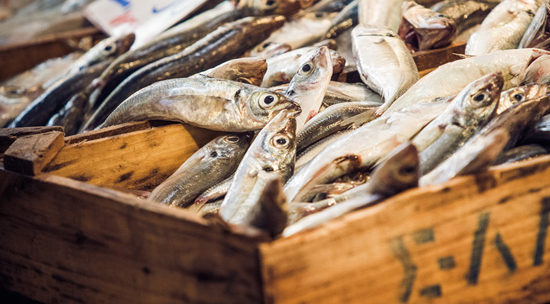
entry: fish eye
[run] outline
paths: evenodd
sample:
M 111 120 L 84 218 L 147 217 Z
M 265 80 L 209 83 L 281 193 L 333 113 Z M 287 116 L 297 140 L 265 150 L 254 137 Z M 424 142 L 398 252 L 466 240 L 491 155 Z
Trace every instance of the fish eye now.
M 473 98 L 474 101 L 479 102 L 483 101 L 486 97 L 486 94 L 485 93 L 482 93 L 475 95 Z
M 310 64 L 304 64 L 301 69 L 303 72 L 308 72 L 312 69 L 311 68 Z
M 523 99 L 523 95 L 519 93 L 517 93 L 513 95 L 513 98 L 517 101 L 521 101 Z
M 284 147 L 288 146 L 289 142 L 290 142 L 289 138 L 285 135 L 277 135 L 279 136 L 274 137 L 273 141 L 274 145 L 275 146 L 279 148 L 284 148 Z
M 112 45 L 109 45 L 105 46 L 104 50 L 108 52 L 112 50 L 113 48 L 113 46 Z
M 273 94 L 269 93 L 265 93 L 267 94 L 262 95 L 260 102 L 260 106 L 263 108 L 268 108 L 273 106 L 277 101 L 277 96 Z
M 414 166 L 405 166 L 400 169 L 400 174 L 403 175 L 407 175 L 414 174 L 416 171 L 416 167 Z
M 262 47 L 265 48 L 266 48 L 271 45 L 271 42 L 267 42 L 263 44 Z
M 265 172 L 270 172 L 274 171 L 273 167 L 269 166 L 266 166 L 262 168 Z
M 239 138 L 236 136 L 230 136 L 226 138 L 228 139 L 227 140 L 230 142 L 231 142 L 235 143 L 239 141 Z
M 275 4 L 275 1 L 273 0 L 268 0 L 267 2 L 266 0 L 266 5 L 269 6 L 271 6 Z
M 218 153 L 216 151 L 212 151 L 210 154 L 210 156 L 214 158 L 218 156 Z
M 320 12 L 316 12 L 318 13 L 315 13 L 315 17 L 318 18 L 324 17 L 322 16 L 324 15 Z

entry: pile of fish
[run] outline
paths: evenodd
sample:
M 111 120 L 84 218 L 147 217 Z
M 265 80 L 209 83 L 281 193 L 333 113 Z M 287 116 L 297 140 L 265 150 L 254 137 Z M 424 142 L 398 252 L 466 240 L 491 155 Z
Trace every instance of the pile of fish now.
M 550 36 L 547 20 L 550 10 L 548 2 L 540 0 L 449 0 L 439 1 L 319 0 L 242 0 L 237 3 L 204 0 L 208 7 L 139 48 L 131 49 L 134 34 L 105 39 L 85 53 L 51 60 L 5 83 L 0 94 L 0 122 L 10 127 L 61 125 L 69 135 L 133 121 L 160 120 L 178 122 L 225 133 L 207 144 L 182 163 L 175 173 L 154 189 L 148 198 L 152 202 L 187 209 L 205 217 L 219 217 L 229 224 L 257 228 L 274 237 L 291 235 L 315 227 L 355 210 L 367 207 L 413 187 L 439 184 L 458 176 L 482 171 L 493 165 L 517 161 L 548 153 L 550 134 L 550 99 L 550 53 L 546 49 Z M 465 57 L 441 66 L 420 79 L 413 55 L 417 51 L 447 46 L 458 39 L 467 40 Z

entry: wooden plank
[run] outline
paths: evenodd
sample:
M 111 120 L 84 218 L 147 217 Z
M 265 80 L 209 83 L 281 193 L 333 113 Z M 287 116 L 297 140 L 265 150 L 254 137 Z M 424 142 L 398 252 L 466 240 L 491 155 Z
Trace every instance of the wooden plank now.
M 2 153 L 19 137 L 28 135 L 44 133 L 54 131 L 64 132 L 63 127 L 59 126 L 51 126 L 49 127 L 33 127 L 11 128 L 0 128 L 0 153 Z
M 45 133 L 26 136 L 18 138 L 5 152 L 4 157 L 4 165 L 6 169 L 28 175 L 38 175 L 46 165 L 54 158 L 57 153 L 64 145 L 64 132 L 52 131 Z
M 66 137 L 65 142 L 68 144 L 75 144 L 80 142 L 98 139 L 141 130 L 149 129 L 151 126 L 148 121 L 140 121 L 136 122 L 131 122 L 104 128 L 87 132 Z
M 481 175 L 458 178 L 443 185 L 411 190 L 370 208 L 349 214 L 316 229 L 260 246 L 266 303 L 385 303 L 541 303 L 550 301 L 550 239 L 548 229 L 550 210 L 550 156 L 514 165 L 499 167 Z
M 466 43 L 461 42 L 459 43 L 454 43 L 444 48 L 437 49 L 417 52 L 413 54 L 413 58 L 416 64 L 419 71 L 421 71 L 433 69 L 443 64 L 457 60 L 463 58 L 456 54 L 464 54 L 465 48 Z
M 257 243 L 247 237 L 213 229 L 201 218 L 182 209 L 172 208 L 138 199 L 131 195 L 60 177 L 44 174 L 37 178 L 26 177 L 15 173 L 0 170 L 0 269 L 0 286 L 6 289 L 45 303 L 258 303 L 262 301 Z
M 53 174 L 107 187 L 143 190 L 149 190 L 153 188 L 169 176 L 195 151 L 220 133 L 181 124 L 173 124 L 165 126 L 149 128 L 144 130 L 93 140 L 85 141 L 67 145 L 61 150 L 47 167 L 45 171 Z

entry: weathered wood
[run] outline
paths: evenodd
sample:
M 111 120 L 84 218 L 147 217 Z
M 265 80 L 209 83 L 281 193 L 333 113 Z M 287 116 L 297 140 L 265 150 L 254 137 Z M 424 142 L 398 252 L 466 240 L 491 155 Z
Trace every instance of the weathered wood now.
M 107 187 L 146 190 L 152 189 L 173 173 L 190 155 L 220 133 L 181 124 L 172 124 L 167 126 L 149 128 L 142 130 L 94 140 L 83 141 L 66 145 L 45 169 L 49 173 Z
M 206 226 L 206 221 L 182 209 L 172 208 L 138 199 L 131 195 L 67 179 L 46 174 L 33 178 L 0 170 L 0 280 L 0 286 L 30 298 L 47 303 L 261 303 L 261 290 L 257 244 L 251 239 Z
M 54 131 L 64 132 L 63 127 L 59 126 L 51 126 L 49 127 L 33 127 L 11 128 L 0 128 L 0 153 L 2 153 L 19 137 L 28 135 L 44 133 Z
M 454 43 L 449 46 L 442 48 L 431 50 L 417 52 L 413 54 L 413 58 L 416 64 L 419 71 L 429 70 L 437 67 L 443 64 L 457 60 L 462 58 L 457 54 L 464 54 L 466 44 L 463 42 L 458 43 Z
M 47 133 L 24 136 L 17 139 L 4 153 L 4 165 L 6 169 L 28 175 L 34 175 L 39 174 L 46 165 L 54 158 L 57 153 L 64 145 L 64 132 L 52 131 Z
M 150 123 L 147 121 L 140 121 L 136 122 L 131 122 L 104 128 L 87 132 L 66 137 L 65 142 L 68 144 L 73 144 L 81 142 L 86 141 L 104 138 L 116 135 L 147 129 L 151 127 Z
M 540 303 L 550 301 L 550 240 L 548 236 L 548 220 L 550 211 L 550 157 L 543 157 L 517 164 L 499 167 L 481 175 L 458 178 L 443 185 L 411 190 L 370 208 L 349 214 L 315 229 L 260 246 L 266 303 L 504 303 Z

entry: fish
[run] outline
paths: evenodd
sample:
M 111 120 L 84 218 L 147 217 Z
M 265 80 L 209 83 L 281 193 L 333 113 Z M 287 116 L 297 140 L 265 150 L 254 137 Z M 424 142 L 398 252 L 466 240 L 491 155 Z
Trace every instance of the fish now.
M 8 126 L 11 128 L 17 127 L 42 126 L 46 124 L 52 115 L 53 115 L 75 94 L 85 89 L 88 84 L 101 73 L 101 72 L 110 62 L 110 60 L 105 60 L 81 71 L 74 74 L 69 74 L 62 78 L 52 85 L 39 96 L 30 103 Z
M 368 88 L 367 86 L 361 83 L 346 83 L 334 81 L 331 81 L 327 89 L 323 102 L 326 107 L 340 103 L 351 102 L 369 102 L 375 104 L 382 105 L 383 103 L 382 97 L 377 93 Z
M 542 146 L 534 144 L 529 144 L 531 145 L 526 145 L 518 146 L 502 152 L 495 161 L 493 165 L 507 164 L 524 160 L 533 158 L 539 156 L 548 154 L 548 151 Z
M 46 124 L 46 126 L 63 126 L 65 135 L 67 136 L 74 135 L 78 132 L 82 122 L 82 118 L 87 108 L 87 97 L 84 92 L 79 92 L 70 98 L 62 108 L 56 113 L 52 116 Z
M 300 67 L 300 58 L 315 48 L 323 45 L 317 45 L 319 46 L 301 48 L 276 56 L 267 59 L 267 71 L 265 75 L 261 87 L 272 87 L 281 84 L 290 82 Z M 345 60 L 337 51 L 330 50 L 330 54 L 333 74 L 341 72 L 345 64 Z
M 304 151 L 307 147 L 316 142 L 339 131 L 350 129 L 354 129 L 361 126 L 363 122 L 367 122 L 373 119 L 370 115 L 374 115 L 380 103 L 367 102 L 351 102 L 336 104 L 328 107 L 308 121 L 303 128 L 297 135 L 297 149 L 298 153 Z
M 237 57 L 253 45 L 267 37 L 270 32 L 283 25 L 284 17 L 280 16 L 268 16 L 266 17 L 247 17 L 234 22 L 228 23 L 218 28 L 213 32 L 202 38 L 180 52 L 153 62 L 141 68 L 133 73 L 117 86 L 102 103 L 86 123 L 83 129 L 88 130 L 95 127 L 121 103 L 127 98 L 140 89 L 158 81 L 175 78 L 187 77 L 204 70 L 215 66 L 227 60 Z
M 417 82 L 406 92 L 389 106 L 384 105 L 379 109 L 379 113 L 383 116 L 388 115 L 412 104 L 436 101 L 443 97 L 454 96 L 470 83 L 475 80 L 485 75 L 495 72 L 501 72 L 504 78 L 504 85 L 503 90 L 518 86 L 522 80 L 522 76 L 530 63 L 541 55 L 549 54 L 545 51 L 536 49 L 519 49 L 515 50 L 504 50 L 496 51 L 490 54 L 465 58 L 441 65 L 435 70 L 426 75 Z
M 477 56 L 490 53 L 496 50 L 511 49 L 517 48 L 522 38 L 533 18 L 539 6 L 539 0 L 504 0 L 492 10 L 483 21 L 479 29 L 471 35 L 466 45 L 465 54 Z
M 381 117 L 371 121 L 339 138 L 326 147 L 315 157 L 295 173 L 285 185 L 285 193 L 290 201 L 306 201 L 310 198 L 304 196 L 316 185 L 327 183 L 341 176 L 357 170 L 372 167 L 379 163 L 381 159 L 387 155 L 395 148 L 401 144 L 408 141 L 425 126 L 444 111 L 449 102 L 444 101 L 419 104 L 415 104 L 400 111 L 393 113 L 385 118 Z
M 351 132 L 354 129 L 352 128 L 334 133 L 323 138 L 309 145 L 305 148 L 302 146 L 297 157 L 295 167 L 297 173 L 303 166 L 307 164 L 319 154 L 328 146 Z
M 418 51 L 438 48 L 447 46 L 455 39 L 457 34 L 455 21 L 451 18 L 424 7 L 412 1 L 408 0 L 403 2 L 402 10 L 403 12 L 403 18 L 398 30 L 399 37 L 405 41 L 405 43 L 411 50 Z
M 413 138 L 412 142 L 417 148 L 420 153 L 420 173 L 426 174 L 446 159 L 492 119 L 496 112 L 499 102 L 501 90 L 504 82 L 501 73 L 492 73 L 481 78 L 473 82 L 461 91 L 453 100 L 447 109 Z
M 192 211 L 196 213 L 200 216 L 204 218 L 206 218 L 210 216 L 218 215 L 223 199 L 219 200 L 213 201 L 200 206 L 199 208 L 191 210 Z M 186 209 L 189 210 L 189 208 Z
M 453 19 L 457 27 L 457 34 L 460 34 L 481 23 L 494 7 L 500 3 L 500 0 L 443 0 L 445 1 L 440 1 L 432 6 L 431 9 L 436 12 L 440 13 Z
M 355 0 L 321 0 L 306 8 L 302 11 L 306 12 L 340 12 L 349 4 Z
M 358 0 L 354 0 L 347 5 L 333 18 L 331 27 L 328 30 L 325 35 L 325 39 L 333 39 L 337 37 L 344 32 L 353 28 L 358 24 Z
M 292 15 L 297 12 L 301 9 L 307 8 L 313 4 L 314 0 L 239 0 L 238 3 L 237 8 L 243 11 L 243 14 L 248 15 L 257 15 L 278 14 L 288 16 Z
M 250 51 L 247 55 L 252 57 L 269 58 L 289 52 L 293 48 L 289 44 L 285 43 L 271 42 L 264 42 Z
M 231 132 L 241 132 L 257 130 L 262 128 L 281 111 L 285 109 L 299 112 L 299 105 L 282 95 L 263 88 L 238 82 L 204 77 L 199 78 L 177 78 L 157 82 L 140 90 L 128 98 L 110 114 L 100 128 L 132 121 L 147 120 L 158 120 L 177 121 L 212 130 Z
M 285 23 L 282 27 L 275 31 L 265 40 L 261 42 L 250 51 L 256 55 L 260 55 L 266 51 L 265 46 L 267 44 L 285 44 L 289 45 L 291 49 L 294 49 L 309 45 L 322 39 L 331 26 L 332 20 L 336 15 L 336 13 L 325 13 L 318 12 L 314 13 L 309 13 L 293 17 Z
M 530 84 L 512 88 L 501 93 L 497 114 L 499 114 L 503 112 L 514 105 L 525 101 L 539 98 L 547 95 L 550 93 L 548 85 Z
M 549 13 L 550 9 L 550 3 L 547 1 L 543 1 L 543 3 L 536 12 L 529 26 L 525 32 L 517 48 L 539 47 L 537 46 L 547 40 L 550 36 L 550 24 L 548 24 Z
M 296 133 L 299 133 L 303 128 L 307 120 L 316 115 L 321 107 L 327 87 L 333 74 L 331 59 L 329 49 L 324 46 L 313 50 L 300 58 L 300 66 L 297 72 L 292 79 L 284 95 L 288 98 L 300 104 L 301 112 L 296 118 Z
M 258 202 L 254 194 L 261 190 L 269 179 L 269 175 L 274 172 L 279 174 L 284 183 L 292 173 L 294 165 L 296 144 L 295 139 L 296 122 L 294 117 L 299 113 L 291 111 L 281 111 L 278 115 L 269 122 L 258 134 L 249 148 L 239 166 L 229 190 L 223 201 L 220 211 L 221 217 L 227 222 L 231 224 L 241 224 Z
M 388 0 L 384 1 L 374 0 L 361 0 L 359 3 L 359 25 L 367 27 L 375 28 L 379 30 L 389 30 L 395 33 L 397 32 L 400 24 L 402 15 L 401 8 L 403 0 Z
M 196 74 L 190 77 L 207 77 L 230 80 L 258 86 L 260 85 L 267 70 L 267 64 L 265 59 L 250 57 L 245 57 L 227 61 L 213 68 Z
M 190 157 L 169 177 L 154 189 L 149 197 L 150 200 L 177 207 L 186 207 L 192 204 L 196 197 L 209 188 L 222 181 L 234 172 L 242 159 L 251 141 L 251 136 L 247 133 L 220 136 L 214 139 L 198 150 Z
M 351 40 L 352 39 L 351 35 L 353 28 L 351 28 L 338 35 L 335 39 L 338 46 L 337 51 L 344 57 L 345 61 L 345 65 L 344 70 L 348 69 L 357 70 L 357 65 L 354 57 L 353 56 L 353 50 Z
M 521 83 L 522 85 L 535 83 L 536 84 L 543 84 L 550 85 L 550 55 L 542 55 L 536 59 L 528 66 L 523 75 Z
M 370 88 L 382 96 L 387 107 L 396 99 L 411 87 L 419 78 L 418 70 L 410 52 L 402 40 L 392 31 L 364 27 L 359 24 L 352 32 L 353 53 L 356 60 L 358 71 L 364 83 Z
M 192 205 L 187 208 L 193 210 L 199 210 L 203 205 L 212 203 L 219 200 L 223 201 L 224 196 L 226 195 L 232 183 L 234 176 L 234 174 L 229 177 L 215 185 L 206 190 L 201 194 L 197 196 Z
M 475 135 L 447 159 L 441 163 L 429 173 L 421 177 L 419 182 L 421 186 L 443 183 L 456 176 L 476 173 L 484 170 L 492 164 L 505 148 L 514 146 L 522 134 L 533 126 L 546 113 L 550 110 L 550 99 L 547 95 L 540 98 L 519 103 L 497 116 L 483 128 L 480 132 Z
M 342 216 L 350 212 L 379 203 L 387 198 L 411 188 L 417 187 L 419 178 L 419 163 L 418 154 L 415 147 L 410 143 L 404 143 L 392 151 L 377 167 L 373 172 L 369 181 L 365 184 L 345 192 L 339 196 L 325 201 L 314 203 L 320 210 L 308 210 L 309 215 L 304 212 L 297 212 L 291 219 L 294 223 L 286 227 L 282 234 L 284 236 L 289 236 L 305 230 L 317 227 L 329 221 Z M 324 205 L 329 205 L 324 208 L 320 208 Z

